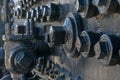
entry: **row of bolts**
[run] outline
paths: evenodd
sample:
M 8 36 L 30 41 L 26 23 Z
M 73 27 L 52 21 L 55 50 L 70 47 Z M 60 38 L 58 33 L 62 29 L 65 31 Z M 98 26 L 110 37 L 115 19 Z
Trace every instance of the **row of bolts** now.
M 45 61 L 43 57 L 40 57 L 38 60 L 38 65 L 36 67 L 37 70 L 41 72 L 43 73 L 41 74 L 45 74 L 49 76 L 53 79 L 58 80 L 73 80 L 73 78 L 72 73 L 67 70 L 67 69 L 63 67 L 62 68 L 58 65 L 60 64 L 56 64 L 50 60 L 46 62 L 48 63 L 45 64 Z M 83 79 L 79 76 L 74 79 L 76 80 L 81 80 Z
M 81 0 L 77 0 L 75 4 L 76 11 L 80 13 L 82 17 L 86 18 L 90 18 L 96 16 L 100 13 L 103 14 L 107 14 L 115 12 L 119 12 L 120 11 L 119 8 L 119 4 L 117 3 L 120 3 L 120 0 L 116 1 L 118 0 L 111 0 L 108 2 L 109 1 L 96 0 L 98 1 L 94 0 L 96 1 L 92 0 L 87 0 L 83 1 Z M 50 5 L 48 6 L 43 6 L 37 7 L 34 9 L 30 9 L 32 10 L 28 11 L 26 19 L 27 18 L 35 18 L 39 19 L 38 18 L 40 19 L 44 17 L 44 18 L 48 16 L 51 16 L 52 12 L 56 13 L 54 16 L 56 15 L 57 18 L 59 18 L 59 13 L 56 12 L 59 12 L 60 8 L 61 7 L 57 4 L 50 3 Z M 17 16 L 21 15 L 21 17 L 25 18 L 27 9 L 25 7 L 21 6 L 22 7 L 16 10 L 18 14 L 15 15 Z M 39 2 L 36 0 L 32 0 L 34 1 L 30 0 L 29 1 L 27 0 L 24 0 L 20 1 L 20 2 L 25 5 L 28 3 L 35 3 Z M 55 7 L 59 7 L 56 9 L 55 11 Z M 46 21 L 48 19 L 42 19 Z M 92 8 L 92 13 L 91 11 Z M 30 15 L 31 12 L 31 17 Z M 53 6 L 50 6 L 51 5 Z
M 15 16 L 19 16 L 21 14 L 22 14 L 21 17 L 23 17 L 29 19 L 33 18 L 37 20 L 37 18 L 40 22 L 41 20 L 39 19 L 43 18 L 43 20 L 47 21 L 47 17 L 45 16 L 51 16 L 51 13 L 49 12 L 53 12 L 49 10 L 51 10 L 53 6 L 41 6 L 39 7 L 34 8 L 36 9 L 31 9 L 29 12 L 28 11 L 26 16 L 25 12 L 26 14 L 26 10 L 25 10 L 21 8 L 23 10 L 18 9 L 15 15 Z M 96 55 L 99 56 L 97 55 L 102 56 L 108 54 L 108 52 L 111 53 L 109 51 L 111 50 L 108 49 L 111 45 L 107 45 L 107 43 L 103 43 L 106 45 L 105 46 L 104 48 L 106 49 L 104 49 L 99 46 L 103 46 L 101 45 L 102 43 L 101 43 L 96 47 L 98 48 L 99 47 L 101 48 L 97 49 L 95 48 L 96 53 L 101 52 L 98 54 Z M 108 35 L 108 37 L 105 36 L 102 38 L 107 37 L 105 39 L 107 39 L 109 41 L 111 38 L 110 39 Z M 54 7 L 57 6 L 59 6 L 52 3 L 49 5 L 54 5 Z M 118 36 L 115 40 L 117 39 L 119 43 L 119 38 Z M 102 52 L 99 51 L 103 50 L 103 52 Z M 117 48 L 115 47 L 117 46 L 113 47 L 113 48 Z M 81 49 L 85 49 L 87 48 L 83 48 Z M 94 39 L 93 43 L 95 41 Z M 60 16 L 55 16 L 58 17 Z M 97 38 L 96 40 L 98 41 Z M 93 47 L 93 44 L 91 44 L 92 45 Z M 107 51 L 106 53 L 104 52 Z M 56 13 L 55 15 L 57 15 Z M 90 42 L 92 43 L 92 41 Z M 112 43 L 114 43 L 113 41 Z M 116 42 L 115 44 L 117 44 Z M 106 47 L 108 46 L 108 48 Z M 97 58 L 99 58 L 98 56 Z
M 17 8 L 14 13 L 14 17 L 15 16 L 18 18 L 22 18 L 33 19 L 38 22 L 41 22 L 42 19 L 43 22 L 48 21 L 53 18 L 55 21 L 58 17 L 59 19 L 59 9 L 60 11 L 59 5 L 53 4 L 55 3 L 51 3 L 47 6 L 40 6 L 33 9 L 31 9 L 28 11 L 24 8 Z M 54 16 L 55 17 L 52 16 L 53 14 Z

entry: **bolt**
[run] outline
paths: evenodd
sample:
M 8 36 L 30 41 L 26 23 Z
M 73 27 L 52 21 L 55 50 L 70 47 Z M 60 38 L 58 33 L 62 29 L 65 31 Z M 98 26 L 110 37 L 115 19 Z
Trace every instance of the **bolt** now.
M 36 18 L 38 16 L 36 14 L 36 10 L 34 9 L 32 9 L 31 12 L 31 18 Z
M 49 14 L 49 8 L 47 6 L 43 6 L 43 16 L 49 16 L 50 12 Z
M 30 31 L 31 33 L 30 28 L 30 22 L 27 18 L 24 23 L 25 29 L 25 34 L 27 35 L 31 35 L 31 34 Z
M 49 18 L 48 21 L 52 21 L 59 20 L 60 14 L 60 6 L 56 4 L 52 3 L 50 3 L 48 7 L 49 8 L 48 13 L 49 17 L 48 15 Z
M 41 7 L 37 7 L 35 8 L 36 12 L 37 19 L 41 19 L 42 17 L 42 11 Z
M 101 42 L 98 42 L 95 46 L 95 51 L 98 51 L 95 53 L 97 53 L 95 57 L 95 58 L 100 59 L 104 58 L 109 52 L 108 53 L 109 48 L 108 43 L 105 41 Z
M 65 28 L 62 26 L 51 26 L 49 30 L 49 35 L 50 45 L 54 46 L 58 46 L 66 43 L 66 36 L 67 34 Z
M 100 37 L 100 34 L 98 33 L 93 32 L 89 31 L 83 31 L 80 36 L 80 42 L 81 46 L 80 51 L 82 55 L 82 56 L 87 57 L 93 57 L 95 55 L 94 48 L 95 43 L 96 44 Z
M 114 35 L 107 35 L 105 34 L 101 36 L 99 41 L 98 42 L 95 46 L 94 48 L 95 52 L 96 57 L 95 55 L 95 57 L 99 59 L 100 59 L 101 63 L 103 63 L 105 65 L 115 65 L 119 63 L 119 54 L 120 44 L 119 46 L 120 42 L 119 43 L 120 39 L 120 38 Z
M 92 0 L 83 0 L 85 1 L 81 0 L 77 0 L 75 3 L 75 5 L 76 11 L 80 13 L 83 18 L 90 18 L 95 16 L 98 15 L 99 12 L 98 11 L 96 7 L 92 4 Z M 91 11 L 91 9 L 92 9 L 92 10 Z
M 42 15 L 42 11 L 40 7 L 36 7 L 32 13 L 33 18 L 34 16 L 35 21 L 40 22 L 41 22 Z
M 54 73 L 53 69 L 50 69 L 49 74 L 50 77 L 54 78 Z

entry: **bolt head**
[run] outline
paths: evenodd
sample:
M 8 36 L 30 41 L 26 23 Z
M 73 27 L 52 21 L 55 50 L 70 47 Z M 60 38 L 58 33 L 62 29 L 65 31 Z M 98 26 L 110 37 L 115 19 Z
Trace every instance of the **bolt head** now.
M 17 55 L 15 60 L 16 64 L 17 64 L 22 68 L 25 70 L 28 70 L 32 64 L 33 62 L 33 61 L 32 57 L 31 57 L 27 55 L 26 54 L 26 53 L 21 51 L 21 53 L 20 51 L 18 55 Z
M 99 42 L 95 45 L 94 49 L 96 54 L 95 53 L 95 58 L 100 59 L 104 58 L 109 52 L 108 51 L 108 47 L 109 49 L 108 44 L 107 42 Z
M 66 31 L 63 26 L 51 26 L 49 30 L 49 36 L 50 44 L 54 46 L 56 45 L 57 46 L 64 44 L 65 44 L 66 38 L 66 33 L 67 35 Z

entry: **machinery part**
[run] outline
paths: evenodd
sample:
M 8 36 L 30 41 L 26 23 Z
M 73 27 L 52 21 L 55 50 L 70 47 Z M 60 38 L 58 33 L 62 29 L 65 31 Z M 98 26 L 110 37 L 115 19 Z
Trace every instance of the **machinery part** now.
M 55 0 L 13 0 L 17 3 L 19 3 L 19 5 L 23 8 L 28 8 L 28 9 L 33 7 L 34 6 L 39 3 L 41 5 L 45 3 L 51 2 Z
M 37 17 L 36 10 L 35 9 L 31 9 L 31 18 L 36 18 Z
M 76 11 L 78 11 L 81 15 L 83 18 L 90 18 L 95 16 L 99 14 L 99 13 L 96 7 L 92 4 L 92 0 L 83 0 L 85 1 L 81 0 L 77 0 L 75 4 Z
M 60 16 L 60 12 L 61 8 L 60 9 L 61 6 L 57 4 L 51 3 L 47 6 L 43 5 L 43 6 L 36 7 L 36 8 L 31 10 L 31 8 L 27 13 L 27 17 L 25 18 L 29 19 L 33 18 L 34 19 L 35 18 L 37 20 L 42 20 L 44 23 L 44 18 L 46 18 L 45 22 L 48 21 L 54 21 L 59 20 Z
M 15 43 L 10 42 L 6 42 L 5 45 L 5 66 L 8 71 L 14 74 L 22 74 L 26 73 L 34 68 L 34 67 L 36 63 L 35 55 L 34 55 L 32 50 L 27 48 L 26 47 L 23 43 L 19 43 L 15 42 L 17 43 L 13 42 Z
M 67 55 L 67 56 L 71 57 L 69 56 L 73 57 L 75 53 L 76 50 L 75 45 L 77 37 L 77 26 L 75 24 L 74 20 L 71 18 L 66 18 L 65 21 L 64 25 L 67 25 L 64 27 L 68 30 L 68 34 L 69 36 L 66 43 L 63 47 L 65 52 Z
M 10 7 L 13 11 L 17 8 L 15 7 L 21 7 L 18 9 L 25 9 L 25 15 L 27 11 L 28 12 L 26 18 L 30 20 L 25 21 L 24 25 L 20 25 L 18 24 L 16 25 L 17 22 L 21 24 L 23 23 L 22 21 L 24 20 L 25 16 L 18 19 L 14 17 L 13 18 L 10 10 L 10 18 L 7 12 L 6 14 L 7 19 L 9 19 L 8 24 L 6 24 L 7 27 L 5 31 L 4 39 L 5 45 L 4 43 L 4 48 L 7 53 L 11 52 L 10 56 L 8 53 L 6 60 L 9 64 L 11 57 L 14 59 L 12 68 L 13 72 L 9 70 L 10 73 L 14 75 L 15 76 L 11 78 L 15 79 L 21 73 L 25 73 L 26 79 L 37 80 L 48 78 L 48 80 L 67 80 L 71 79 L 79 74 L 83 75 L 84 78 L 90 80 L 90 79 L 93 80 L 93 76 L 96 72 L 90 75 L 88 72 L 92 71 L 91 64 L 94 65 L 94 62 L 96 65 L 95 67 L 100 66 L 99 68 L 100 70 L 102 65 L 97 65 L 98 64 L 93 58 L 93 64 L 90 60 L 92 59 L 84 59 L 81 56 L 81 60 L 78 59 L 80 54 L 80 50 L 81 46 L 85 47 L 79 43 L 81 42 L 82 44 L 81 33 L 83 30 L 87 33 L 87 37 L 88 43 L 91 41 L 90 51 L 86 51 L 84 52 L 88 52 L 88 57 L 92 53 L 94 53 L 93 47 L 95 44 L 98 40 L 93 40 L 93 36 L 97 35 L 97 33 L 92 32 L 93 30 L 95 31 L 99 29 L 97 28 L 103 28 L 103 29 L 106 33 L 107 31 L 114 34 L 114 33 L 119 32 L 119 26 L 118 28 L 119 19 L 118 14 L 114 14 L 109 17 L 105 18 L 104 16 L 100 15 L 98 15 L 99 11 L 98 12 L 97 7 L 92 4 L 92 0 L 81 1 L 79 0 L 14 0 L 15 1 L 20 1 L 20 4 L 16 4 L 13 10 L 11 5 Z M 28 49 L 33 50 L 36 55 L 35 59 L 39 59 L 35 68 L 31 71 L 31 69 L 25 67 L 32 63 L 31 62 L 28 58 L 28 60 L 24 60 L 24 56 L 21 52 L 17 51 L 12 53 L 13 50 L 10 49 L 15 47 L 15 51 L 16 50 L 16 46 L 20 43 L 21 45 L 17 47 L 18 48 L 23 45 Z M 93 71 L 94 71 L 98 70 L 99 75 L 104 77 L 102 79 L 98 74 L 95 78 L 95 80 L 96 80 L 96 78 L 101 80 L 105 79 L 109 78 L 105 76 L 110 76 L 113 74 L 107 74 L 110 68 L 104 68 L 104 72 L 103 69 L 100 73 L 98 69 L 94 70 Z M 52 33 L 48 35 L 45 34 L 47 34 L 43 26 L 48 25 L 54 25 L 58 25 L 56 26 L 50 26 L 49 32 L 52 28 Z M 69 13 L 63 25 L 62 26 L 57 26 L 61 24 L 63 23 L 58 19 L 65 19 L 65 15 L 70 11 L 74 12 L 78 11 L 78 13 Z M 48 39 L 49 43 L 52 43 L 52 47 L 48 47 L 48 43 L 44 42 L 46 38 L 46 36 L 50 37 L 54 37 L 55 38 L 50 38 Z M 85 19 L 86 23 L 84 26 L 84 19 L 83 20 L 79 14 L 79 12 L 82 16 L 82 11 L 85 15 L 84 14 L 83 18 L 91 18 L 91 19 Z M 42 3 L 43 6 L 40 6 L 42 1 L 43 2 L 45 2 L 49 4 L 49 6 L 45 6 L 44 7 L 44 3 Z M 17 12 L 14 13 L 20 17 L 21 15 L 21 10 Z M 24 67 L 29 71 L 28 73 L 24 72 L 21 71 L 25 71 Z M 59 22 L 46 22 L 49 21 L 57 21 L 55 20 L 59 20 Z M 117 44 L 119 45 L 119 41 L 116 37 Z M 16 70 L 14 73 L 13 67 L 14 65 Z M 80 80 L 81 78 L 82 77 L 78 77 L 75 79 Z M 88 30 L 92 30 L 91 31 L 92 33 L 89 34 Z M 112 68 L 113 69 L 115 70 L 119 69 L 119 68 L 115 66 L 116 69 Z M 23 62 L 28 62 L 26 63 L 22 63 L 21 61 L 21 57 Z M 60 68 L 64 66 L 66 70 Z M 59 66 L 54 65 L 58 62 Z M 112 77 L 116 78 L 116 75 L 112 76 Z M 99 59 L 99 56 L 94 56 Z M 39 58 L 44 57 L 44 60 Z M 75 7 L 74 3 L 76 1 L 76 5 Z M 99 19 L 101 20 L 101 17 L 103 17 L 101 22 Z M 73 67 L 77 68 L 75 71 Z M 29 74 L 33 74 L 29 76 L 26 75 Z M 96 16 L 96 18 L 92 18 L 90 17 L 93 17 Z M 50 4 L 50 1 L 54 2 Z M 49 61 L 47 60 L 52 60 L 53 62 Z M 85 69 L 89 69 L 91 71 L 89 71 Z M 74 73 L 72 77 L 72 71 Z M 108 23 L 112 22 L 111 25 Z M 104 74 L 101 75 L 102 71 Z M 113 80 L 112 79 L 111 76 L 110 78 L 109 79 Z M 57 36 L 62 36 L 62 38 Z M 27 55 L 29 54 L 26 51 Z M 95 68 L 92 65 L 93 69 Z M 26 59 L 26 55 L 25 53 L 25 57 Z M 15 73 L 19 73 L 19 74 L 15 74 Z M 114 27 L 114 30 L 110 30 L 113 29 Z M 67 55 L 68 57 L 64 56 Z M 120 57 L 119 55 L 117 58 Z M 88 77 L 85 76 L 89 75 Z M 85 31 L 86 28 L 87 31 Z M 40 76 L 43 75 L 43 77 Z M 7 0 L 10 1 L 12 0 Z M 115 20 L 113 19 L 116 18 Z M 8 42 L 11 41 L 13 42 Z M 12 45 L 14 44 L 15 46 Z M 5 56 L 6 58 L 6 53 Z M 15 55 L 15 60 L 14 58 Z M 22 67 L 20 66 L 23 65 Z M 86 68 L 81 68 L 84 67 Z M 81 70 L 84 69 L 86 70 Z M 92 79 L 91 78 L 92 75 Z
M 47 22 L 47 16 L 44 16 L 44 12 L 46 12 L 44 10 L 48 9 L 48 6 L 41 6 L 42 14 L 42 15 L 41 21 L 43 22 Z
M 48 17 L 48 21 L 54 21 L 59 19 L 60 15 L 60 6 L 53 3 L 50 3 L 47 8 L 44 8 L 43 16 L 47 16 Z
M 96 56 L 94 56 L 98 59 L 100 59 L 101 63 L 105 65 L 117 65 L 115 64 L 119 63 L 120 59 L 119 56 L 119 52 L 118 54 L 120 47 L 119 43 L 120 45 L 120 38 L 114 35 L 107 35 L 105 34 L 101 36 L 100 39 L 95 46 L 94 50 L 95 48 L 95 52 Z
M 48 78 L 50 79 L 48 80 L 60 80 L 58 79 L 65 80 L 72 80 L 73 78 L 72 73 L 67 70 L 66 68 L 62 67 L 60 67 L 60 65 L 54 63 L 53 61 L 47 60 L 47 64 L 44 63 L 46 63 L 44 59 L 44 62 L 42 58 L 40 58 L 40 61 L 42 59 L 42 64 L 40 65 L 45 67 L 42 67 L 42 71 L 41 73 L 40 71 L 36 73 L 40 73 L 36 75 L 42 74 Z M 39 70 L 41 67 L 38 67 Z M 37 71 L 35 70 L 34 70 L 35 72 Z M 44 70 L 44 71 L 43 72 L 43 70 Z
M 40 20 L 44 21 L 44 18 L 47 16 L 43 16 L 44 9 L 48 8 L 48 6 L 41 6 L 37 7 L 34 9 L 29 9 L 31 10 L 27 11 L 26 16 L 27 19 L 34 19 L 36 22 L 37 20 L 42 21 Z M 47 21 L 47 18 L 46 19 Z
M 6 24 L 5 29 L 5 36 L 4 34 L 2 38 L 4 42 L 5 41 L 17 41 L 26 40 L 30 40 L 34 39 L 35 35 L 34 37 L 33 29 L 34 30 L 33 28 L 35 28 L 34 25 L 31 24 L 33 23 L 28 20 L 25 20 L 25 21 L 24 25 L 15 25 L 11 26 L 8 24 Z M 36 30 L 36 32 L 37 32 L 37 31 Z
M 79 45 L 81 45 L 80 50 L 81 55 L 85 57 L 91 57 L 95 56 L 94 47 L 94 46 L 97 42 L 99 39 L 101 35 L 100 33 L 96 33 L 91 31 L 83 31 L 80 36 L 80 38 L 79 36 L 80 42 L 81 44 Z
M 25 20 L 26 16 L 26 9 L 24 8 L 17 8 L 14 12 L 14 16 L 21 19 L 24 18 Z
M 47 39 L 51 46 L 58 46 L 63 45 L 63 48 L 65 52 L 68 56 L 75 57 L 75 56 L 78 57 L 79 55 L 79 54 L 75 52 L 77 52 L 77 48 L 80 48 L 76 45 L 79 45 L 77 39 L 78 35 L 84 30 L 84 22 L 80 15 L 77 13 L 69 13 L 67 18 L 66 18 L 64 23 L 63 26 L 51 26 L 49 29 L 48 36 L 49 38 Z
M 106 15 L 106 14 L 110 14 L 115 12 L 118 6 L 118 4 L 117 0 L 93 0 L 93 5 L 95 5 L 98 9 L 100 13 Z
M 79 47 L 80 46 L 76 46 L 80 44 L 78 42 L 80 41 L 77 41 L 77 38 L 78 36 L 84 29 L 85 28 L 84 21 L 78 13 L 68 13 L 68 15 L 66 19 L 65 20 L 64 25 L 67 31 L 68 31 L 68 36 L 69 34 L 68 39 L 66 43 L 63 47 L 64 50 L 66 55 L 69 57 L 78 57 L 79 55 L 78 51 Z
M 54 46 L 58 46 L 62 45 L 66 43 L 67 36 L 67 32 L 63 26 L 51 26 L 49 30 L 49 37 L 50 45 Z
M 35 45 L 33 46 L 35 51 L 36 51 L 37 55 L 45 57 L 47 57 L 51 55 L 51 49 L 47 43 L 43 41 L 37 41 L 33 43 Z

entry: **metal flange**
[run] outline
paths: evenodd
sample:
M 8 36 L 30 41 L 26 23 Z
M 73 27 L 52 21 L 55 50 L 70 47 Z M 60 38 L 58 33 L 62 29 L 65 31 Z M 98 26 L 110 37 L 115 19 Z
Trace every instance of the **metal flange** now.
M 78 36 L 84 29 L 84 22 L 80 15 L 77 13 L 69 13 L 66 19 L 65 20 L 64 25 L 66 29 L 68 32 L 68 38 L 66 43 L 63 47 L 66 55 L 69 57 L 78 57 L 79 55 L 79 51 L 78 53 L 79 47 L 79 41 Z

